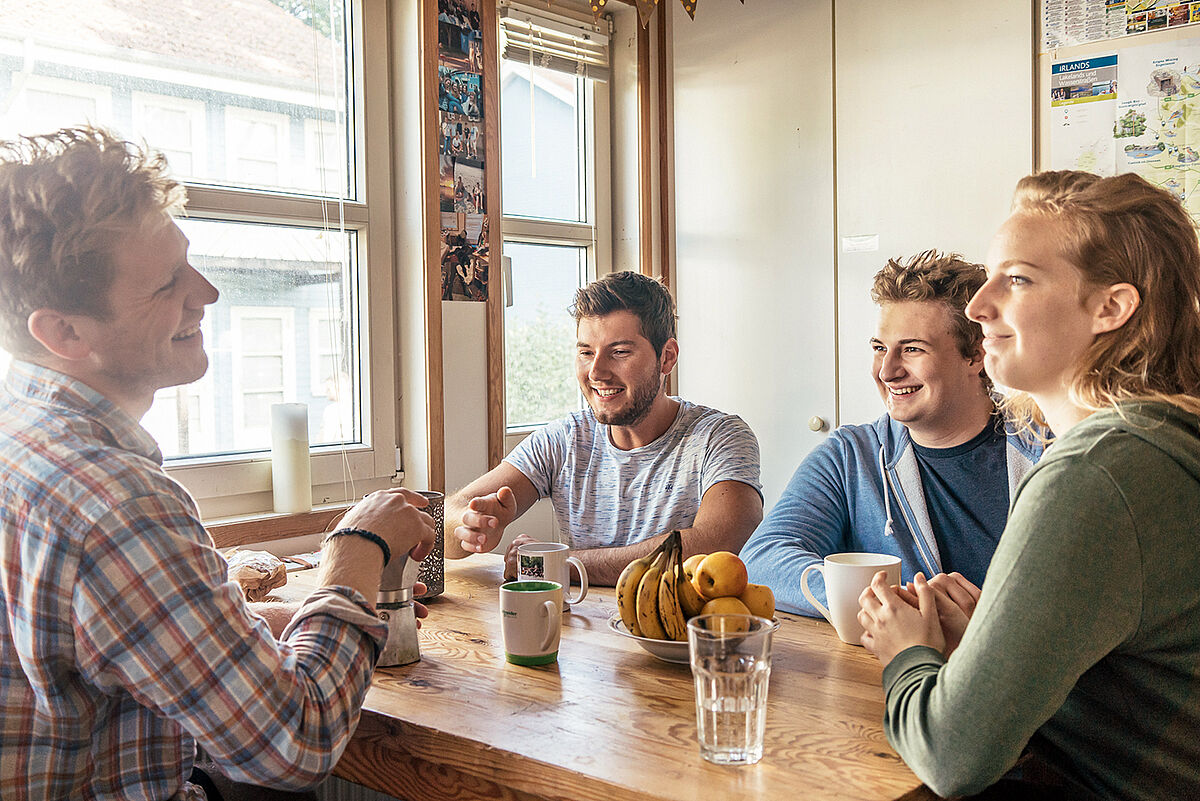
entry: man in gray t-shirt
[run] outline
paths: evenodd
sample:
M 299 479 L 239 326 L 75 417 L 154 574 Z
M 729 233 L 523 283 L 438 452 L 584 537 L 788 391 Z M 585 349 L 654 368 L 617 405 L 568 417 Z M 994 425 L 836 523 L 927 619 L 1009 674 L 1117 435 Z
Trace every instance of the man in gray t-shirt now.
M 446 557 L 459 558 L 496 548 L 506 527 L 542 497 L 551 497 L 559 527 L 586 568 L 591 584 L 612 585 L 630 560 L 650 552 L 672 529 L 682 530 L 685 554 L 739 550 L 763 516 L 757 439 L 742 419 L 667 395 L 664 385 L 678 358 L 673 299 L 660 283 L 634 272 L 621 272 L 593 282 L 577 293 L 573 310 L 577 325 L 577 377 L 589 407 L 531 433 L 502 463 L 449 498 L 446 503 Z M 505 576 L 516 575 L 516 547 L 532 539 L 524 535 L 516 537 L 506 553 Z

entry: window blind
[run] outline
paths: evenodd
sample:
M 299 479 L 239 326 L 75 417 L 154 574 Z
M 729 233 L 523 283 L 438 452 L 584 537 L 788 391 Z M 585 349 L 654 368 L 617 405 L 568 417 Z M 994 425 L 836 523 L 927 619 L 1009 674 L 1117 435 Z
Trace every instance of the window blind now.
M 541 67 L 597 80 L 607 80 L 609 72 L 609 37 L 606 20 L 590 23 L 555 14 L 545 10 L 506 0 L 500 0 L 501 57 L 527 64 L 531 62 Z

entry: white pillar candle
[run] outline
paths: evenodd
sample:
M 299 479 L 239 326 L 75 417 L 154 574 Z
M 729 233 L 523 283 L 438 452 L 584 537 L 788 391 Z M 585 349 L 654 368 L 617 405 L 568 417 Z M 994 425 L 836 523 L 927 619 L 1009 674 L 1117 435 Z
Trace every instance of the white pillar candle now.
M 309 448 L 307 405 L 302 403 L 281 403 L 271 405 L 271 421 L 272 451 L 271 462 L 274 508 L 277 513 L 294 513 L 310 511 L 312 502 L 310 456 Z

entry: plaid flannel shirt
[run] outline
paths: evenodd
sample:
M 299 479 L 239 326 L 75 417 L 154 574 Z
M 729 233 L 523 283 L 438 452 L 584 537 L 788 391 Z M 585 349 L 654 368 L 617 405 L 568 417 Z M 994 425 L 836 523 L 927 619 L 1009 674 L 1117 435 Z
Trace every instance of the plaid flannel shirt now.
M 306 601 L 278 642 L 262 619 L 252 613 L 201 523 L 192 497 L 161 470 L 161 453 L 150 435 L 114 404 L 85 385 L 52 370 L 14 360 L 0 396 L 0 662 L 0 797 L 7 801 L 31 799 L 203 799 L 203 790 L 188 783 L 197 741 L 233 780 L 286 788 L 311 787 L 331 770 L 353 732 L 385 630 L 361 595 L 348 588 L 324 588 Z

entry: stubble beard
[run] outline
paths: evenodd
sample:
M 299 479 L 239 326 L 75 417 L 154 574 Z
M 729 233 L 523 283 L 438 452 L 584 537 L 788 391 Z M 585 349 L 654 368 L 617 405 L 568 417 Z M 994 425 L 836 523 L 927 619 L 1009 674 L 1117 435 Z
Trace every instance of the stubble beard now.
M 625 407 L 610 414 L 598 412 L 593 408 L 597 421 L 605 425 L 625 427 L 636 425 L 647 417 L 651 409 L 661 387 L 660 374 L 656 371 L 655 375 L 631 388 L 630 401 Z

